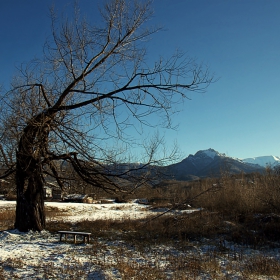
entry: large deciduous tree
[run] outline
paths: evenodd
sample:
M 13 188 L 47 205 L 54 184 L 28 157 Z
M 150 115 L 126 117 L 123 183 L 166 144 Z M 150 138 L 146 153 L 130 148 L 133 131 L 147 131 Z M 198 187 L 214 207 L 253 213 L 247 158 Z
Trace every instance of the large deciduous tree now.
M 146 60 L 145 42 L 148 37 L 159 30 L 146 25 L 151 16 L 151 1 L 110 0 L 100 9 L 101 20 L 95 25 L 75 13 L 74 20 L 70 21 L 66 18 L 61 23 L 52 12 L 52 35 L 45 45 L 42 58 L 20 68 L 20 74 L 12 81 L 10 90 L 2 93 L 1 102 L 1 147 L 0 151 L 2 163 L 6 170 L 2 172 L 2 177 L 15 174 L 17 193 L 17 199 L 15 227 L 21 231 L 36 230 L 41 231 L 45 226 L 45 219 L 43 195 L 43 188 L 46 178 L 54 178 L 62 189 L 68 177 L 59 169 L 66 164 L 87 184 L 109 191 L 126 191 L 116 178 L 129 178 L 129 175 L 147 177 L 147 172 L 136 173 L 134 169 L 142 168 L 149 165 L 160 163 L 156 160 L 159 138 L 144 147 L 147 155 L 145 164 L 117 170 L 117 163 L 124 160 L 125 149 L 136 144 L 131 137 L 131 128 L 141 133 L 145 126 L 155 125 L 152 116 L 156 114 L 161 116 L 162 124 L 169 128 L 173 105 L 185 98 L 188 91 L 204 90 L 212 80 L 206 69 L 178 52 L 171 57 L 152 62 Z M 134 183 L 139 185 L 142 180 L 138 178 Z

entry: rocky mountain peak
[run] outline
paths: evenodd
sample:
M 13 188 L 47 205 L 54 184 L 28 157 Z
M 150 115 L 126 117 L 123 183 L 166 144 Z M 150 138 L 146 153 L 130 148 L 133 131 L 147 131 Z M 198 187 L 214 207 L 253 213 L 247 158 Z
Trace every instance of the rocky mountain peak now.
M 211 148 L 210 148 L 206 150 L 201 150 L 197 152 L 194 156 L 194 157 L 198 157 L 203 158 L 208 157 L 212 159 L 214 159 L 216 156 L 225 157 L 225 154 L 222 154 L 215 150 Z

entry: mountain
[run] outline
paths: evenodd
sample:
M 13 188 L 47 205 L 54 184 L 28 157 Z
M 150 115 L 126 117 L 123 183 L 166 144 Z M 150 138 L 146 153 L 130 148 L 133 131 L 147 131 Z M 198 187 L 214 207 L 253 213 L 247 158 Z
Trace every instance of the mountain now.
M 211 148 L 204 150 L 200 150 L 193 155 L 191 154 L 180 162 L 165 167 L 159 166 L 147 166 L 140 163 L 121 163 L 112 165 L 108 165 L 108 172 L 111 174 L 123 174 L 121 179 L 126 179 L 132 176 L 136 175 L 136 177 L 139 175 L 149 174 L 149 176 L 156 177 L 161 176 L 166 179 L 174 179 L 184 181 L 192 181 L 207 177 L 219 177 L 225 173 L 232 174 L 247 173 L 252 173 L 257 172 L 261 173 L 265 172 L 265 167 L 269 164 L 275 166 L 280 163 L 280 157 L 273 156 L 269 156 L 250 158 L 241 160 L 241 159 L 226 156 L 226 154 L 217 151 Z
M 280 165 L 280 157 L 274 156 L 258 156 L 260 157 L 248 158 L 242 160 L 242 161 L 249 164 L 256 164 L 260 166 L 265 167 L 269 166 L 274 167 L 278 165 Z
M 194 176 L 199 178 L 206 177 L 219 177 L 224 172 L 228 172 L 232 174 L 235 174 L 243 172 L 246 173 L 259 172 L 263 172 L 265 168 L 259 165 L 248 163 L 236 158 L 228 157 L 224 154 L 216 151 L 211 148 L 207 150 L 202 150 L 198 151 L 195 155 L 190 155 L 179 163 L 173 164 L 167 167 L 167 171 L 169 175 L 178 180 L 188 180 Z

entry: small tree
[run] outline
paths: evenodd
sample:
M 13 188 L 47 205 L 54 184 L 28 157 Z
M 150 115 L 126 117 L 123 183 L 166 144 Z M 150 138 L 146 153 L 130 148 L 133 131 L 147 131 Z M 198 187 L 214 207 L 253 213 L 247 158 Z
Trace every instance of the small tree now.
M 12 81 L 11 90 L 2 94 L 1 123 L 1 145 L 2 164 L 7 167 L 2 177 L 8 176 L 14 172 L 17 190 L 17 202 L 15 227 L 21 231 L 36 230 L 41 231 L 45 226 L 43 187 L 46 178 L 54 178 L 62 189 L 68 178 L 61 170 L 65 166 L 71 166 L 73 171 L 86 183 L 98 188 L 113 192 L 132 190 L 126 188 L 123 179 L 128 180 L 140 176 L 133 182 L 138 186 L 152 172 L 135 172 L 136 168 L 144 170 L 147 166 L 159 164 L 158 149 L 161 143 L 160 137 L 144 146 L 146 153 L 145 164 L 125 167 L 120 162 L 130 161 L 124 155 L 124 150 L 135 145 L 129 133 L 130 129 L 141 130 L 146 126 L 154 124 L 151 120 L 153 114 L 159 114 L 165 127 L 170 127 L 170 118 L 173 105 L 186 97 L 188 91 L 204 90 L 211 81 L 207 70 L 179 53 L 168 59 L 161 59 L 153 64 L 146 62 L 145 40 L 158 29 L 147 28 L 146 24 L 151 14 L 151 1 L 137 1 L 111 0 L 101 9 L 102 25 L 92 26 L 90 22 L 76 15 L 72 22 L 66 19 L 61 24 L 52 12 L 52 38 L 46 42 L 43 59 L 34 61 L 20 69 L 20 75 Z M 115 145 L 113 149 L 108 148 L 110 143 Z

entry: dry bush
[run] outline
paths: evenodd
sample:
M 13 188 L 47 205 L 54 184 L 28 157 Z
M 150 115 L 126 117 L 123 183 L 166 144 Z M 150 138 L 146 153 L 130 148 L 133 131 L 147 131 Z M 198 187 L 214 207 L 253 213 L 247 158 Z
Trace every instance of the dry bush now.
M 218 211 L 224 213 L 243 213 L 254 212 L 259 209 L 259 205 L 257 205 L 257 200 L 254 191 L 249 187 L 241 185 L 227 185 L 222 187 L 219 191 L 215 193 L 211 192 L 198 199 L 198 203 L 204 208 L 206 208 L 212 211 Z
M 184 218 L 180 217 L 164 217 L 160 220 L 152 221 L 149 232 L 152 233 L 154 227 L 154 233 L 158 231 L 163 233 L 160 236 L 185 238 L 217 236 L 223 234 L 232 241 L 257 247 L 267 244 L 271 241 L 279 241 L 280 231 L 280 210 L 280 176 L 273 173 L 268 173 L 263 175 L 257 174 L 234 176 L 225 176 L 219 179 L 209 178 L 196 182 L 189 183 L 189 185 L 177 184 L 173 180 L 171 187 L 176 189 L 176 195 L 181 199 L 176 201 L 178 204 L 190 201 L 192 206 L 196 207 L 200 207 L 205 210 L 195 214 L 188 215 Z M 174 205 L 168 193 L 167 200 L 165 196 L 168 191 L 168 182 L 162 185 L 161 195 L 155 198 L 166 206 Z
M 209 179 L 201 180 L 199 183 L 195 182 L 189 187 L 188 197 L 194 197 L 208 189 L 211 189 L 213 186 L 217 186 L 218 191 L 210 191 L 199 197 L 194 201 L 194 206 L 205 208 L 211 211 L 218 211 L 225 214 L 232 213 L 236 214 L 253 213 L 270 213 L 272 212 L 280 214 L 280 197 L 280 176 L 273 174 L 253 174 L 247 177 L 243 175 L 230 177 L 228 176 L 217 179 Z
M 266 212 L 272 212 L 280 214 L 280 176 L 276 174 L 272 173 L 268 170 L 268 172 L 263 176 L 258 176 L 256 180 L 256 184 L 258 188 L 258 197 L 259 201 L 263 204 L 265 209 L 266 209 Z
M 241 215 L 236 219 L 241 219 L 235 223 L 238 225 L 232 229 L 230 237 L 233 242 L 235 242 L 247 245 L 252 245 L 256 248 L 264 245 L 277 246 L 279 245 L 272 242 L 279 242 L 280 230 L 280 216 L 273 214 L 267 215 L 269 214 L 261 214 L 257 215 L 253 214 L 248 214 L 246 215 Z
M 155 186 L 148 186 L 142 187 L 136 190 L 132 197 L 133 198 L 144 198 L 148 200 L 150 204 L 161 207 L 173 205 L 177 204 L 187 199 L 188 194 L 189 184 L 188 182 L 183 182 L 172 180 L 168 180 L 160 183 Z

